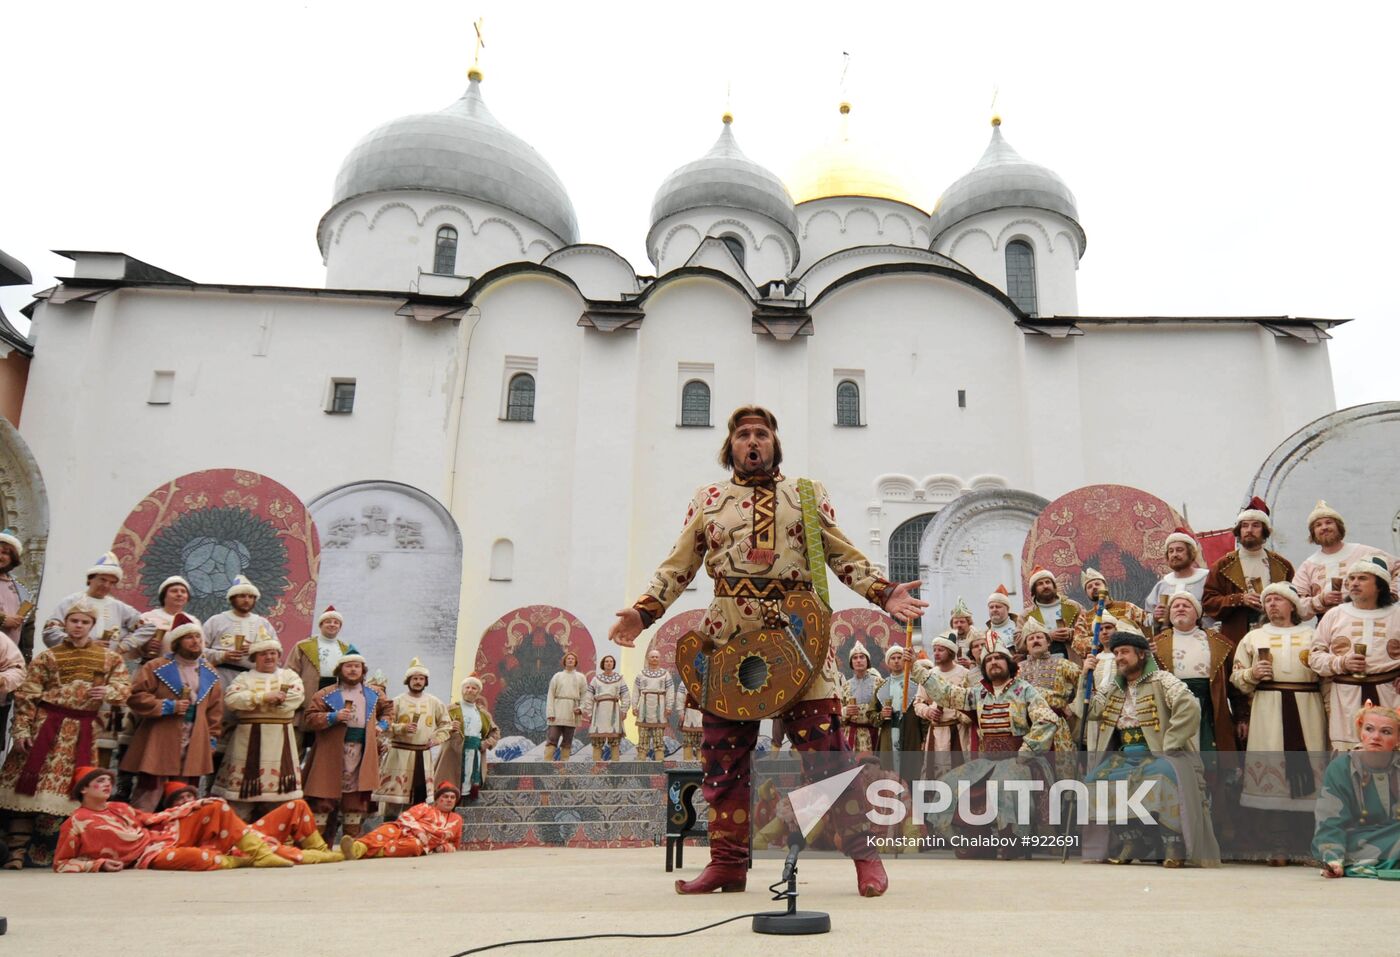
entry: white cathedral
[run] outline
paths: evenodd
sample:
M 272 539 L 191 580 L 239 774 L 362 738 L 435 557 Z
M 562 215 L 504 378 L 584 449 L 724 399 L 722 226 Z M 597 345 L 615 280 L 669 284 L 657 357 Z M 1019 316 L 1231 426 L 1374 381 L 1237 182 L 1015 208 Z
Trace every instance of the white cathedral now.
M 745 154 L 727 114 L 712 147 L 659 182 L 647 227 L 648 275 L 609 248 L 583 242 L 568 192 L 545 159 L 489 112 L 476 70 L 464 95 L 442 110 L 397 118 L 371 131 L 346 157 L 316 234 L 326 267 L 325 289 L 196 283 L 119 252 L 68 252 L 74 268 L 31 309 L 34 347 L 21 430 L 45 475 L 52 518 L 42 608 L 73 589 L 135 503 L 151 489 L 186 471 L 237 466 L 275 477 L 306 501 L 360 479 L 407 483 L 438 500 L 461 530 L 462 564 L 456 667 L 464 674 L 483 630 L 509 609 L 540 602 L 570 610 L 603 646 L 614 611 L 634 600 L 674 540 L 693 487 L 720 474 L 715 460 L 728 411 L 753 400 L 776 410 L 789 474 L 814 476 L 827 484 L 846 533 L 897 578 L 920 574 L 921 537 L 932 516 L 969 490 L 1053 497 L 1088 483 L 1120 483 L 1148 490 L 1188 514 L 1198 529 L 1228 525 L 1259 462 L 1297 427 L 1335 409 L 1325 320 L 1278 317 L 1080 317 L 1075 276 L 1087 245 L 1073 193 L 1057 174 L 1020 156 L 994 119 L 987 150 L 928 213 L 842 134 L 814 150 L 786 181 Z M 975 602 L 1015 569 L 987 566 Z M 702 579 L 674 610 L 704 606 L 710 585 Z M 930 619 L 947 621 L 946 597 L 934 593 Z M 837 608 L 863 604 L 837 585 Z

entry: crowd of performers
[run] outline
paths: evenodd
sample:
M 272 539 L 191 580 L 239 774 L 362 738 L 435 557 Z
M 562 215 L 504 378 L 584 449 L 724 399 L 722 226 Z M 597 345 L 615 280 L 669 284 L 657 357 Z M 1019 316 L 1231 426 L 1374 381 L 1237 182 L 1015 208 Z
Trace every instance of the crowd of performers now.
M 57 834 L 51 864 L 58 871 L 120 870 L 127 867 L 192 870 L 247 866 L 269 867 L 456 851 L 462 837 L 457 805 L 475 798 L 486 774 L 485 754 L 500 738 L 474 675 L 463 681 L 460 701 L 448 705 L 427 690 L 430 672 L 414 658 L 403 676 L 404 692 L 390 698 L 383 675 L 367 675 L 366 658 L 339 637 L 345 619 L 331 606 L 317 616 L 316 632 L 285 655 L 271 623 L 253 611 L 261 593 L 241 575 L 226 592 L 230 609 L 201 623 L 185 611 L 191 588 L 183 577 L 171 576 L 158 589 L 159 607 L 141 613 L 111 595 L 123 575 L 116 557 L 108 552 L 88 571 L 86 588 L 64 598 L 39 630 L 44 646 L 27 663 L 16 642 L 33 605 L 12 574 L 24 556 L 19 537 L 6 529 L 0 542 L 0 754 L 0 816 L 5 828 L 4 869 L 48 865 L 47 853 L 35 853 L 34 833 Z M 386 823 L 365 834 L 365 820 L 378 806 Z M 338 833 L 345 836 L 338 851 L 327 845 Z
M 989 596 L 982 626 L 961 598 L 950 616 L 949 631 L 930 640 L 931 655 L 895 644 L 885 650 L 882 675 L 864 644 L 851 650 L 842 697 L 847 746 L 878 756 L 883 767 L 906 781 L 939 779 L 972 786 L 974 819 L 984 808 L 988 781 L 1075 776 L 1095 780 L 1155 781 L 1151 810 L 1160 827 L 1124 825 L 1086 832 L 1085 854 L 1118 863 L 1155 859 L 1170 867 L 1221 859 L 1221 835 L 1279 867 L 1295 861 L 1318 861 L 1326 876 L 1384 876 L 1400 869 L 1400 762 L 1394 753 L 1400 724 L 1400 620 L 1395 559 L 1377 549 L 1346 541 L 1343 517 L 1321 501 L 1308 517 L 1309 537 L 1318 550 L 1298 568 L 1266 546 L 1272 530 L 1267 508 L 1256 498 L 1236 518 L 1237 547 L 1206 568 L 1193 536 L 1180 529 L 1165 542 L 1169 570 L 1139 605 L 1108 595 L 1106 579 L 1091 567 L 1083 570 L 1080 584 L 1094 606 L 1085 607 L 1065 595 L 1053 574 L 1037 567 L 1030 576 L 1031 603 L 1015 613 L 1005 586 Z M 1021 836 L 1026 822 L 971 826 L 958 807 L 929 816 L 927 830 L 941 834 Z M 957 841 L 959 856 L 1029 856 L 1028 843 Z M 997 822 L 1014 822 L 1015 794 L 1002 787 Z M 1162 754 L 1206 755 L 1208 761 L 1172 762 Z

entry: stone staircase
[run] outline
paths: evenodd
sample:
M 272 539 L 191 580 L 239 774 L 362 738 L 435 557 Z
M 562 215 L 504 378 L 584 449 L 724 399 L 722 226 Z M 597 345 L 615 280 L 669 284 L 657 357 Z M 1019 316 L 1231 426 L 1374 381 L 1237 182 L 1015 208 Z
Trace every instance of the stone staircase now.
M 696 763 L 623 761 L 602 763 L 514 761 L 491 764 L 478 800 L 457 808 L 464 821 L 463 846 L 475 849 L 533 846 L 617 847 L 663 846 L 665 837 L 665 794 L 666 770 L 679 767 L 699 767 Z M 706 806 L 697 792 L 695 803 L 698 821 L 689 844 L 705 844 Z

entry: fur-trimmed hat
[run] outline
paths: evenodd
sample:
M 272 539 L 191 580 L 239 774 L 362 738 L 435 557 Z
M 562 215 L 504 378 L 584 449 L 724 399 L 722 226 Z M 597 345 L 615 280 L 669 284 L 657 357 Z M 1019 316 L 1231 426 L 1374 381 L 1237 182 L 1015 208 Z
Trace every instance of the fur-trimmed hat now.
M 186 792 L 191 793 L 197 800 L 199 795 L 198 788 L 184 781 L 167 781 L 162 788 L 161 809 L 167 809 L 172 806 L 175 799 Z
M 328 619 L 334 619 L 344 624 L 344 617 L 333 605 L 328 604 L 324 610 L 316 617 L 316 626 L 318 630 L 323 622 Z
M 457 794 L 460 799 L 462 792 L 459 786 L 447 780 L 443 780 L 438 782 L 435 788 L 435 798 L 445 792 L 451 792 Z
M 339 679 L 341 667 L 348 663 L 360 663 L 363 667 L 367 667 L 366 659 L 362 655 L 352 652 L 341 657 L 337 662 L 333 670 L 333 675 Z
M 99 776 L 107 776 L 115 782 L 116 773 L 110 769 L 93 766 L 79 766 L 75 770 L 70 783 L 70 790 L 69 795 L 71 800 L 81 800 L 82 792 L 90 782 Z
M 249 660 L 261 653 L 267 651 L 276 651 L 280 654 L 283 650 L 280 642 L 276 637 L 260 629 L 257 639 L 246 649 Z
M 170 627 L 167 631 L 164 640 L 164 647 L 173 649 L 177 641 L 190 634 L 199 634 L 203 642 L 203 633 L 202 628 L 198 620 L 183 612 L 179 612 L 173 618 Z
M 1118 629 L 1110 642 L 1110 651 L 1115 650 L 1120 647 L 1132 647 L 1150 653 L 1151 646 L 1147 638 L 1135 628 L 1125 627 Z
M 96 623 L 101 617 L 101 611 L 95 603 L 85 595 L 67 609 L 63 616 L 64 619 L 76 612 L 88 616 Z
M 1096 580 L 1103 581 L 1107 587 L 1107 579 L 1102 573 L 1092 567 L 1085 567 L 1081 574 L 1081 587 L 1087 592 L 1089 583 Z
M 1042 566 L 1036 566 L 1033 570 L 1028 580 L 1028 587 L 1033 590 L 1037 582 L 1042 579 L 1049 579 L 1055 582 L 1055 576 L 1047 569 Z
M 1199 543 L 1188 529 L 1184 527 L 1179 527 L 1165 538 L 1163 546 L 1164 550 L 1172 544 L 1180 543 L 1186 545 L 1191 555 L 1193 562 L 1199 562 L 1201 558 L 1201 549 Z
M 1004 604 L 1009 610 L 1012 606 L 1009 594 L 1004 584 L 999 584 L 996 590 L 987 598 L 987 604 L 998 603 Z
M 1251 520 L 1262 522 L 1268 532 L 1272 531 L 1271 519 L 1268 506 L 1262 498 L 1255 495 L 1238 515 L 1232 528 L 1237 537 L 1242 521 Z
M 462 688 L 465 689 L 469 684 L 475 687 L 479 690 L 483 690 L 483 684 L 480 678 L 473 674 L 464 678 L 462 682 Z
M 1300 620 L 1307 614 L 1306 601 L 1290 583 L 1285 581 L 1272 583 L 1263 589 L 1261 600 L 1270 595 L 1280 595 L 1292 603 L 1298 615 Z
M 1202 602 L 1191 591 L 1184 589 L 1179 589 L 1167 595 L 1167 605 L 1168 611 L 1174 602 L 1180 599 L 1184 599 L 1190 602 L 1194 609 L 1198 618 L 1203 614 Z
M 240 574 L 236 576 L 226 594 L 226 599 L 231 600 L 238 595 L 250 595 L 256 599 L 261 599 L 260 590 L 246 577 Z
M 17 531 L 12 528 L 5 528 L 0 534 L 0 542 L 9 545 L 15 552 L 17 561 L 22 559 L 24 550 Z
M 1335 521 L 1343 538 L 1345 537 L 1345 522 L 1340 513 L 1330 506 L 1323 500 L 1319 499 L 1307 518 L 1307 526 L 1310 541 L 1317 544 L 1312 531 L 1314 523 L 1320 518 L 1330 518 Z
M 429 669 L 422 665 L 419 658 L 415 656 L 411 661 L 406 671 L 402 682 L 407 685 L 410 678 L 415 675 L 420 675 L 426 679 L 430 679 Z
M 945 635 L 939 635 L 931 640 L 931 646 L 934 648 L 942 647 L 948 650 L 955 656 L 958 654 L 958 647 L 956 643 Z
M 119 583 L 123 579 L 123 574 L 120 563 L 114 553 L 109 551 L 100 557 L 95 564 L 87 570 L 86 575 L 88 579 L 96 575 L 107 575 L 115 577 Z
M 910 657 L 908 652 L 903 645 L 895 643 L 889 645 L 886 649 L 884 659 L 886 666 L 889 666 L 891 658 L 897 653 L 904 654 L 906 658 Z
M 188 581 L 183 577 L 179 575 L 172 575 L 161 582 L 157 592 L 157 600 L 163 605 L 167 589 L 174 585 L 183 585 L 188 593 L 192 593 L 191 587 Z
M 1353 562 L 1346 568 L 1346 575 L 1363 574 L 1373 575 L 1379 580 L 1389 586 L 1391 579 L 1391 573 L 1389 565 L 1384 559 L 1377 555 L 1373 555 Z

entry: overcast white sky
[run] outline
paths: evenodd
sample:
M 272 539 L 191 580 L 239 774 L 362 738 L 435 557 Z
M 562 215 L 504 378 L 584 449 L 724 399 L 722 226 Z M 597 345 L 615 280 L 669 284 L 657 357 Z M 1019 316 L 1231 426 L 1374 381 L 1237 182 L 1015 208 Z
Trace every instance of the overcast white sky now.
M 1078 284 L 1083 314 L 1280 315 L 1355 318 L 1331 343 L 1338 406 L 1400 397 L 1395 375 L 1397 251 L 1395 8 L 1388 4 L 1174 3 L 1170 4 L 924 3 L 567 4 L 511 2 L 248 2 L 242 4 L 39 2 L 8 5 L 0 87 L 8 91 L 0 165 L 0 246 L 32 268 L 36 287 L 0 291 L 9 316 L 68 266 L 50 248 L 118 249 L 198 281 L 319 286 L 324 276 L 314 236 L 342 157 L 365 132 L 396 115 L 440 109 L 461 94 L 472 53 L 472 19 L 485 17 L 484 96 L 498 119 L 541 151 L 572 194 L 584 240 L 611 246 L 649 274 L 643 246 L 652 194 L 669 171 L 705 151 L 716 137 L 729 83 L 739 142 L 750 156 L 784 176 L 800 155 L 835 134 L 843 51 L 849 52 L 853 133 L 903 171 L 927 206 L 981 156 L 995 89 L 1007 139 L 1026 157 L 1055 169 L 1074 190 L 1089 241 Z

